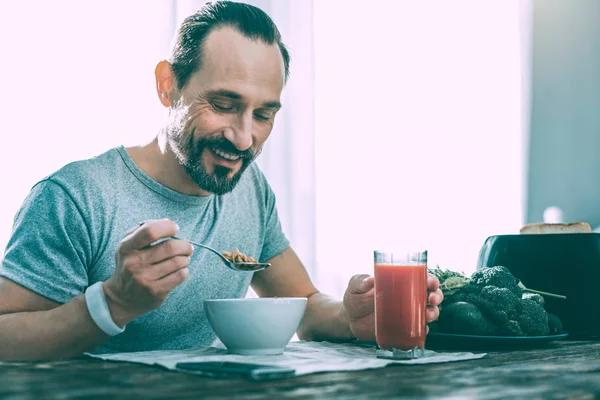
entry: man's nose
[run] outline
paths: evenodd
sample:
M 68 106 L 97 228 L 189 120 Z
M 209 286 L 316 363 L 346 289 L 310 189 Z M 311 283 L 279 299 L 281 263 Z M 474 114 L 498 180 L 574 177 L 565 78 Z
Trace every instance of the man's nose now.
M 235 146 L 237 150 L 244 151 L 251 147 L 253 143 L 252 134 L 252 129 L 253 117 L 251 113 L 249 115 L 245 114 L 238 117 L 235 122 L 231 128 L 226 130 L 224 134 L 225 138 L 231 142 Z

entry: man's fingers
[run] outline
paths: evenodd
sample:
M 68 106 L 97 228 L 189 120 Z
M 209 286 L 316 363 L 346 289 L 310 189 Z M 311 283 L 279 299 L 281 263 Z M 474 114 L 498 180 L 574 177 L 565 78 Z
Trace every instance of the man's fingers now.
M 351 326 L 351 330 L 354 336 L 359 340 L 364 342 L 375 341 L 375 334 L 374 330 L 375 324 L 374 312 L 365 317 L 358 320 L 352 321 Z
M 349 282 L 348 289 L 349 294 L 362 294 L 367 292 L 374 287 L 374 278 L 369 275 L 365 274 L 356 275 L 351 278 Z
M 439 315 L 439 308 L 436 306 L 428 306 L 426 310 L 426 321 L 428 322 L 432 322 L 438 319 Z
M 360 319 L 374 313 L 374 278 L 368 275 L 364 274 L 362 275 L 356 275 L 351 278 L 346 292 L 345 294 L 343 303 L 349 318 L 352 320 Z
M 184 281 L 189 275 L 189 270 L 186 266 L 186 268 L 179 269 L 166 276 L 157 282 L 160 288 L 164 293 L 168 293 Z
M 430 292 L 428 295 L 428 304 L 432 306 L 437 306 L 441 304 L 443 300 L 443 292 L 440 290 L 442 289 L 438 289 L 434 292 Z
M 440 288 L 440 284 L 438 278 L 433 275 L 429 274 L 427 284 L 429 293 L 428 296 L 428 305 L 426 311 L 426 322 L 432 322 L 438 319 L 439 315 L 439 310 L 438 305 L 442 303 L 443 299 L 443 294 Z
M 145 221 L 132 228 L 125 233 L 124 238 L 131 234 L 141 226 L 145 223 L 150 221 Z
M 142 250 L 160 239 L 171 237 L 176 235 L 179 229 L 176 223 L 167 219 L 162 220 L 156 220 L 148 221 L 144 223 L 123 239 L 121 246 L 122 251 Z
M 159 263 L 173 257 L 180 256 L 191 256 L 194 250 L 192 245 L 188 241 L 173 239 L 169 239 L 142 251 L 141 256 L 142 262 L 147 265 Z
M 429 274 L 428 273 L 427 286 L 429 291 L 434 292 L 438 290 L 440 286 L 440 283 L 438 279 L 435 275 Z
M 190 257 L 181 255 L 179 256 L 175 256 L 156 264 L 150 265 L 146 270 L 147 276 L 150 280 L 154 281 L 158 281 L 164 279 L 168 276 L 180 270 L 185 269 L 189 266 L 190 262 Z

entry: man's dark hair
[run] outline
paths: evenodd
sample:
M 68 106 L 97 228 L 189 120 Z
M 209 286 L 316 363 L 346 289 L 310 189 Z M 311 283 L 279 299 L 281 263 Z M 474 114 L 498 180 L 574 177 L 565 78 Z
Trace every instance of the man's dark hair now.
M 263 11 L 251 5 L 232 1 L 218 1 L 214 2 L 208 2 L 199 10 L 185 19 L 179 28 L 170 61 L 177 83 L 178 89 L 182 89 L 188 82 L 192 74 L 196 72 L 201 66 L 204 43 L 209 33 L 216 28 L 227 26 L 234 28 L 249 39 L 259 40 L 268 45 L 277 44 L 281 52 L 284 63 L 286 81 L 289 74 L 290 55 L 286 47 L 282 42 L 280 32 L 270 17 Z

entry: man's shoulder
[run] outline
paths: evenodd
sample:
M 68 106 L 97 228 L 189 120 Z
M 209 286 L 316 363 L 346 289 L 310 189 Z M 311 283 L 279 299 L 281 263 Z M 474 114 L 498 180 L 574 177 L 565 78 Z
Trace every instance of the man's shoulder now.
M 105 152 L 96 156 L 71 162 L 41 180 L 44 181 L 51 181 L 70 186 L 74 185 L 78 186 L 83 184 L 85 186 L 91 183 L 110 179 L 114 178 L 116 170 L 122 167 L 122 161 L 121 161 L 118 148 L 113 148 Z
M 65 165 L 61 168 L 43 178 L 34 185 L 33 190 L 37 187 L 51 183 L 59 186 L 72 197 L 78 197 L 90 193 L 98 196 L 106 193 L 105 188 L 117 177 L 119 168 L 123 168 L 121 159 L 117 148 L 113 148 L 98 155 L 90 158 L 73 161 Z

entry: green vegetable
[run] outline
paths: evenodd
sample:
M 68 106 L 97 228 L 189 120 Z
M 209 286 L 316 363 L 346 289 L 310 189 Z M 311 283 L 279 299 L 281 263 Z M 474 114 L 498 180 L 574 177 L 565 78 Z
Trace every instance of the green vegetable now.
M 491 286 L 486 286 L 477 293 L 470 294 L 467 299 L 471 302 L 479 307 L 483 313 L 487 315 L 499 325 L 500 327 L 512 319 L 515 314 L 520 298 L 515 295 L 507 288 Z
M 484 268 L 480 269 L 473 273 L 470 279 L 472 284 L 480 288 L 491 286 L 508 289 L 520 298 L 522 295 L 522 290 L 518 285 L 519 281 L 514 277 L 506 267 L 500 266 L 493 266 L 495 267 Z
M 493 334 L 514 336 L 529 335 L 546 335 L 550 332 L 558 332 L 562 330 L 562 324 L 556 316 L 549 316 L 544 307 L 544 298 L 539 294 L 525 293 L 519 281 L 504 266 L 496 266 L 477 270 L 470 278 L 461 273 L 438 268 L 430 270 L 441 282 L 440 287 L 444 295 L 444 300 L 440 307 L 440 316 L 435 327 L 438 332 L 488 335 Z
M 545 305 L 545 301 L 543 297 L 539 294 L 535 293 L 523 293 L 522 298 L 523 299 L 529 299 L 535 301 L 541 305 L 543 306 Z
M 469 279 L 467 278 L 457 276 L 453 276 L 448 278 L 441 283 L 440 287 L 445 296 L 449 296 L 454 294 L 458 290 L 469 285 Z
M 528 299 L 522 299 L 519 304 L 516 319 L 525 335 L 532 335 L 536 336 L 541 335 L 547 335 L 549 331 L 548 315 L 545 309 L 538 302 Z
M 548 313 L 548 318 L 549 332 L 554 334 L 561 333 L 563 329 L 562 323 L 560 319 L 555 315 L 551 313 Z
M 477 306 L 466 302 L 457 302 L 451 304 L 444 308 L 444 312 L 440 314 L 438 322 L 440 331 L 447 333 L 485 335 L 492 335 L 496 333 L 496 326 L 481 312 Z
M 445 269 L 445 270 L 441 269 L 438 265 L 436 268 L 429 269 L 428 272 L 436 276 L 440 282 L 441 283 L 442 283 L 447 279 L 453 277 L 458 277 L 468 279 L 464 273 L 460 272 L 453 271 Z
M 501 335 L 512 336 L 523 336 L 524 334 L 518 322 L 517 322 L 513 320 L 509 320 L 505 325 L 504 324 L 501 331 Z

